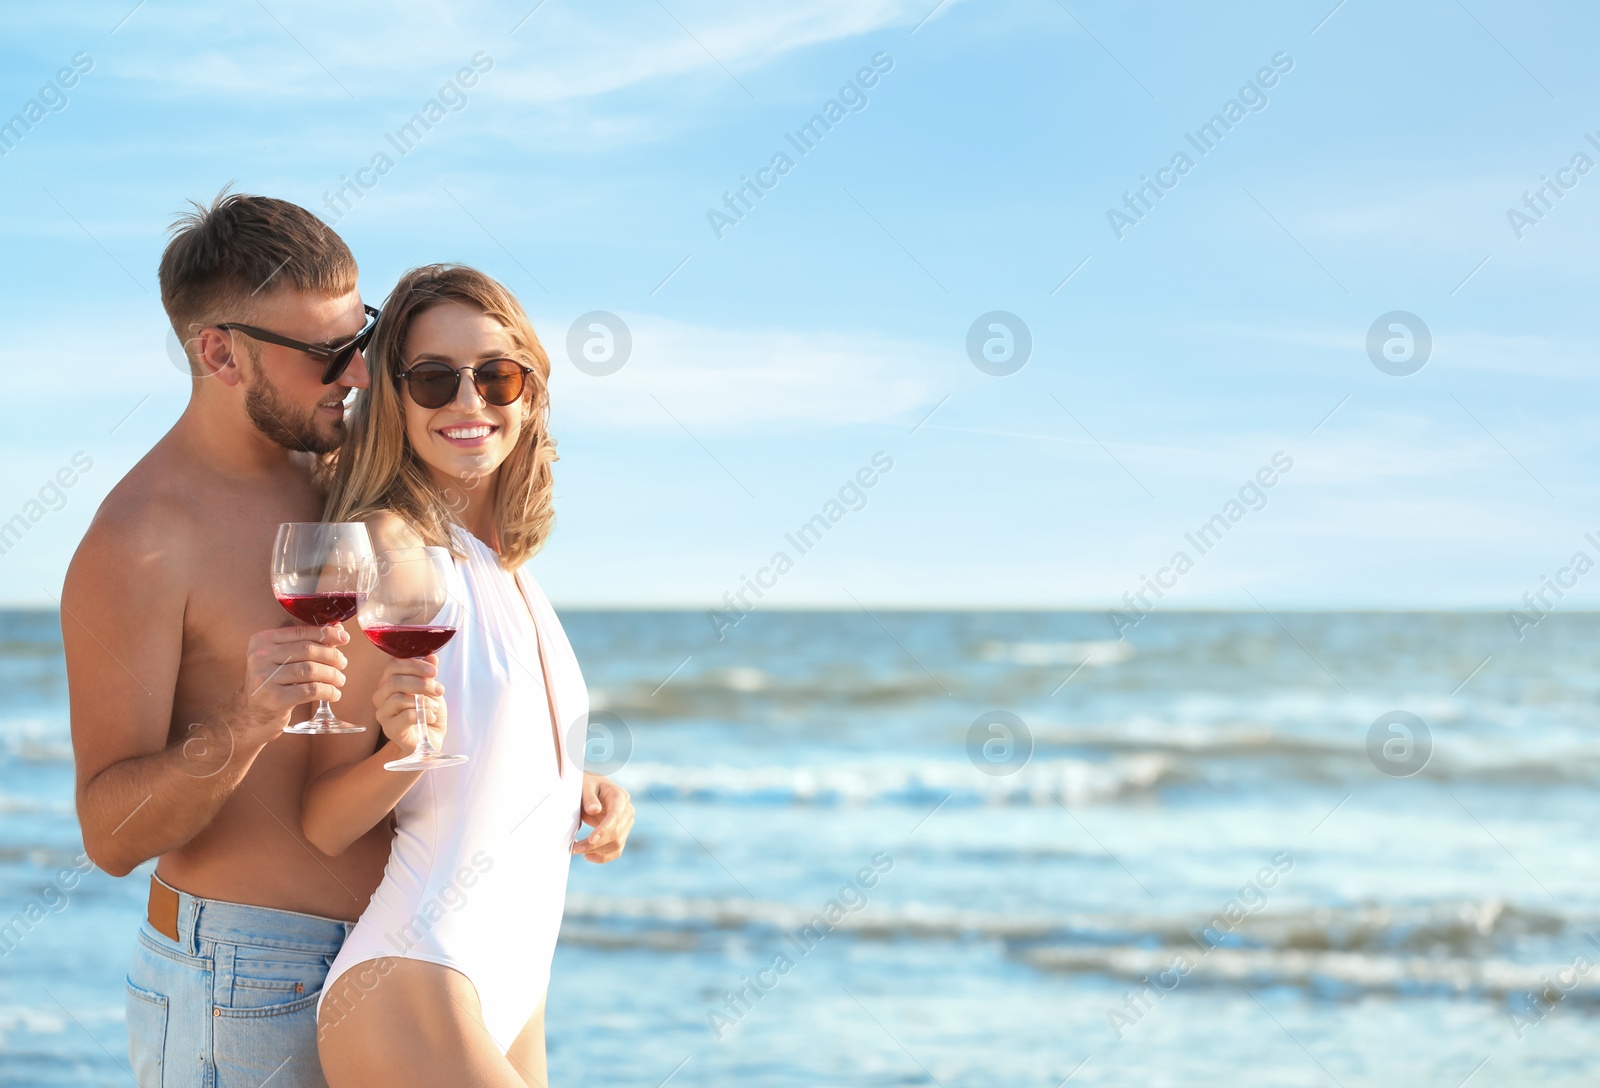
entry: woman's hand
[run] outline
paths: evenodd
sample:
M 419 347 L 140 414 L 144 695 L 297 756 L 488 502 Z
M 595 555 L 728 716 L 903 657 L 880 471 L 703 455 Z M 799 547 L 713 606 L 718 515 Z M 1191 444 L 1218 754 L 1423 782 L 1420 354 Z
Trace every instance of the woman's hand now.
M 423 657 L 391 659 L 384 671 L 373 697 L 377 720 L 386 736 L 408 755 L 414 750 L 418 742 L 414 696 L 422 695 L 432 743 L 437 746 L 442 744 L 447 725 L 447 716 L 443 686 L 436 680 L 438 660 L 436 654 Z
M 571 848 L 573 853 L 582 855 L 590 862 L 603 864 L 614 860 L 621 855 L 634 825 L 635 811 L 629 792 L 606 777 L 585 770 L 583 778 L 581 821 L 594 829 L 588 837 L 574 841 Z

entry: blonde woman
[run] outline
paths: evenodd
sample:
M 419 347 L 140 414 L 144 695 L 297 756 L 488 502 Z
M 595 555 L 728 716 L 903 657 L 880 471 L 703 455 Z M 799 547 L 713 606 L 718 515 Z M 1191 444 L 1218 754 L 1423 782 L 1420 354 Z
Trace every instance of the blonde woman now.
M 378 730 L 318 739 L 312 749 L 303 814 L 304 835 L 331 856 L 392 817 L 396 834 L 383 880 L 334 962 L 319 1007 L 319 1053 L 332 1087 L 450 1084 L 512 1088 L 546 1084 L 543 1008 L 572 849 L 601 862 L 619 853 L 633 822 L 631 808 L 606 842 L 572 844 L 580 823 L 587 696 L 577 662 L 549 601 L 521 567 L 543 544 L 552 526 L 551 463 L 557 458 L 547 429 L 549 361 L 523 310 L 506 288 L 469 267 L 435 265 L 407 272 L 387 301 L 370 350 L 371 388 L 354 410 L 332 480 L 326 520 L 367 522 L 377 552 L 431 546 L 449 549 L 459 630 L 435 655 L 388 659 L 358 634 L 351 640 L 341 705 L 347 718 L 371 696 Z M 419 742 L 414 696 L 427 707 L 429 740 L 469 759 L 459 766 L 396 773 L 383 764 L 409 755 Z

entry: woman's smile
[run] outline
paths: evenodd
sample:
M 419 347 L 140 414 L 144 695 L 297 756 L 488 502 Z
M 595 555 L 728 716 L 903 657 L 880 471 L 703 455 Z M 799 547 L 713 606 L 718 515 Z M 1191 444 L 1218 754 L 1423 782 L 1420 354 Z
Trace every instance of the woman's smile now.
M 482 420 L 453 423 L 433 428 L 436 434 L 453 446 L 464 449 L 478 449 L 488 444 L 490 440 L 500 429 L 499 425 Z

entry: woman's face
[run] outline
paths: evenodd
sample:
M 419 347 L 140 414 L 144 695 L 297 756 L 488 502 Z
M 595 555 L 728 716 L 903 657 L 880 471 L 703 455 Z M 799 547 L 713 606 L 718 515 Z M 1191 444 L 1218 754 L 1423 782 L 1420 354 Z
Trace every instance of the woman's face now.
M 419 407 L 412 399 L 403 380 L 400 384 L 408 441 L 442 487 L 493 475 L 516 445 L 524 422 L 526 394 L 508 407 L 488 404 L 478 393 L 470 374 L 462 373 L 454 400 L 438 410 Z M 452 300 L 430 306 L 410 320 L 403 370 L 424 362 L 441 362 L 453 369 L 478 365 L 493 359 L 514 357 L 515 345 L 509 331 L 477 307 Z

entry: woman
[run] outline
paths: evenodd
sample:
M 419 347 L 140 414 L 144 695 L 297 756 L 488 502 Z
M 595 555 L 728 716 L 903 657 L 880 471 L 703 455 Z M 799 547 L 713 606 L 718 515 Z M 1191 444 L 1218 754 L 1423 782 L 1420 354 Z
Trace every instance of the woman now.
M 473 269 L 439 265 L 407 272 L 386 302 L 371 351 L 372 388 L 356 407 L 335 469 L 325 518 L 367 522 L 376 551 L 442 545 L 456 557 L 452 596 L 462 610 L 456 636 L 432 657 L 389 659 L 359 636 L 350 643 L 342 704 L 348 714 L 371 694 L 380 731 L 321 738 L 313 745 L 302 821 L 309 842 L 334 855 L 394 813 L 395 838 L 383 881 L 331 967 L 319 1007 L 319 1048 L 325 1074 L 333 1088 L 364 1085 L 545 1085 L 543 1001 L 562 909 L 571 845 L 578 827 L 587 698 L 579 667 L 547 598 L 519 568 L 544 543 L 552 522 L 547 357 L 519 304 L 501 285 Z M 383 764 L 411 753 L 418 740 L 413 696 L 423 695 L 433 743 L 470 758 L 462 765 L 422 772 L 391 772 Z

